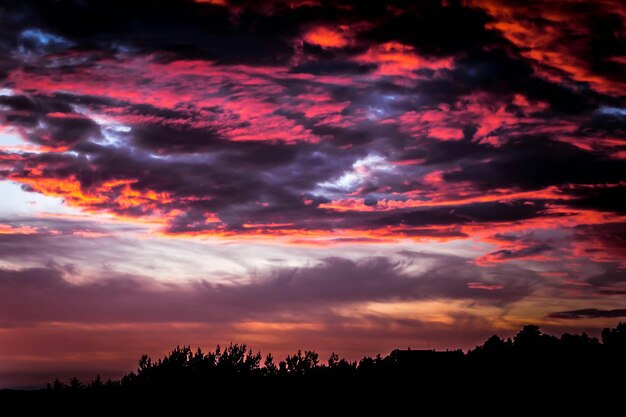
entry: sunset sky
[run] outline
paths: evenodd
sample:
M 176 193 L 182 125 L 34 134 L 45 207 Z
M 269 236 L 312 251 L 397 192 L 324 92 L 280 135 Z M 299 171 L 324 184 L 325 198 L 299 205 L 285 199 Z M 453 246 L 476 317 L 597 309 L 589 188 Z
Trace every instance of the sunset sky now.
M 295 0 L 253 1 L 214 0 L 8 0 L 0 2 L 0 387 L 34 386 L 57 378 L 115 376 L 134 370 L 141 353 L 159 356 L 178 344 L 213 348 L 219 343 L 240 342 L 279 358 L 300 348 L 317 350 L 324 361 L 332 351 L 352 359 L 398 348 L 471 348 L 495 332 L 508 337 L 525 324 L 536 323 L 551 333 L 586 331 L 597 337 L 601 329 L 626 319 L 626 6 L 622 0 L 494 0 L 352 1 Z

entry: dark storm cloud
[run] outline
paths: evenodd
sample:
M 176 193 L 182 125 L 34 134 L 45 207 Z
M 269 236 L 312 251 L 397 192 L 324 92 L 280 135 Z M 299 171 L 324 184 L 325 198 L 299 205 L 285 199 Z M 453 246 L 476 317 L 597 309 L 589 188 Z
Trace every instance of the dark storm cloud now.
M 316 204 L 325 201 L 313 198 L 314 204 L 305 204 L 306 192 L 319 182 L 342 172 L 327 166 L 339 160 L 327 154 L 323 159 L 313 158 L 307 152 L 293 155 L 297 148 L 283 150 L 284 156 L 263 144 L 243 145 L 224 149 L 215 155 L 209 154 L 208 159 L 168 160 L 163 161 L 115 153 L 93 154 L 78 173 L 77 178 L 86 190 L 99 185 L 104 181 L 119 178 L 138 178 L 132 188 L 140 190 L 151 190 L 177 196 L 176 200 L 164 202 L 163 207 L 183 209 L 186 213 L 173 221 L 169 230 L 175 232 L 211 229 L 203 222 L 206 210 L 217 212 L 221 220 L 232 229 L 239 229 L 243 223 L 254 221 L 258 223 L 293 223 L 314 229 L 346 228 L 365 229 L 375 226 L 402 225 L 412 227 L 434 225 L 445 226 L 478 222 L 518 221 L 543 216 L 545 209 L 545 202 L 482 203 L 445 207 L 423 208 L 390 213 L 367 213 L 345 214 L 316 208 Z M 78 162 L 73 157 L 57 163 L 57 168 L 48 174 L 61 177 L 72 171 Z M 128 214 L 135 211 L 107 202 L 102 202 L 102 208 Z M 274 158 L 266 162 L 261 156 L 272 154 Z M 258 169 L 261 175 L 249 175 Z
M 394 13 L 391 7 L 387 8 L 387 14 L 382 10 L 376 10 L 382 12 L 381 23 L 363 35 L 366 39 L 378 41 L 398 41 L 414 45 L 423 53 L 438 55 L 446 55 L 480 49 L 484 45 L 492 45 L 501 42 L 501 38 L 485 28 L 485 24 L 489 21 L 489 16 L 480 10 L 463 7 L 461 1 L 454 0 L 449 2 L 429 0 L 416 4 L 398 2 L 400 13 Z M 371 8 L 372 13 L 376 6 L 362 5 L 363 9 Z M 440 22 L 447 22 L 441 26 Z
M 490 17 L 481 10 L 463 7 L 460 1 L 443 2 L 429 0 L 414 6 L 402 1 L 371 4 L 356 1 L 291 4 L 284 2 L 228 2 L 223 6 L 189 0 L 140 0 L 132 2 L 98 0 L 87 3 L 71 0 L 60 3 L 53 1 L 9 1 L 8 7 L 23 19 L 16 19 L 24 26 L 36 26 L 93 48 L 130 46 L 144 52 L 167 51 L 188 57 L 199 57 L 229 62 L 269 62 L 277 60 L 286 61 L 292 53 L 291 40 L 309 26 L 321 23 L 333 25 L 354 22 L 370 22 L 371 28 L 358 35 L 364 43 L 394 41 L 415 45 L 422 52 L 428 54 L 451 54 L 501 42 L 501 38 L 484 27 Z M 458 36 L 459 30 L 465 36 Z
M 545 81 L 536 75 L 530 63 L 514 52 L 498 49 L 487 51 L 476 51 L 462 54 L 456 63 L 453 69 L 442 71 L 442 75 L 434 79 L 421 83 L 417 90 L 427 95 L 421 103 L 430 105 L 444 103 L 452 104 L 459 96 L 481 92 L 489 92 L 498 96 L 517 93 L 524 94 L 530 98 L 549 102 L 556 115 L 569 114 L 574 114 L 595 109 L 599 102 L 603 102 L 601 97 L 589 91 L 576 91 L 563 86 Z
M 4 107 L 0 112 L 0 116 L 4 119 L 5 123 L 23 128 L 25 138 L 34 143 L 52 147 L 73 146 L 91 139 L 97 139 L 101 137 L 100 129 L 97 123 L 87 117 L 73 112 L 70 104 L 63 100 L 45 97 L 37 97 L 22 95 L 14 95 L 12 96 L 0 96 L 0 106 Z
M 5 86 L 17 91 L 0 95 L 0 109 L 6 126 L 13 127 L 28 141 L 55 149 L 71 149 L 73 154 L 24 154 L 4 164 L 3 177 L 24 183 L 29 190 L 57 195 L 74 190 L 65 200 L 79 206 L 131 216 L 168 215 L 164 230 L 175 233 L 223 230 L 243 231 L 246 224 L 276 225 L 276 229 L 321 230 L 395 227 L 410 236 L 468 236 L 460 227 L 466 224 L 516 222 L 563 214 L 553 213 L 553 206 L 621 213 L 622 187 L 586 188 L 578 185 L 619 184 L 624 178 L 624 98 L 596 85 L 594 68 L 613 80 L 620 42 L 603 25 L 618 30 L 617 14 L 591 10 L 589 22 L 577 11 L 555 6 L 558 13 L 569 14 L 598 50 L 585 81 L 546 72 L 529 51 L 517 43 L 516 27 L 487 2 L 433 1 L 418 2 L 288 4 L 284 2 L 227 2 L 222 5 L 190 1 L 68 1 L 8 2 L 4 9 L 11 22 L 0 34 L 0 43 L 16 66 Z M 557 187 L 554 198 L 452 203 L 459 191 L 490 194 L 495 190 L 536 190 Z M 365 208 L 389 201 L 446 201 L 444 205 L 390 210 L 335 210 L 334 200 L 362 199 Z M 359 163 L 372 157 L 399 163 L 393 168 L 363 168 Z M 594 48 L 567 49 L 576 58 L 589 55 Z M 442 182 L 433 184 L 425 179 L 440 171 Z M 534 30 L 539 20 L 531 18 L 526 27 Z M 543 52 L 549 45 L 529 44 Z M 363 177 L 342 183 L 341 178 Z
M 512 259 L 528 257 L 538 255 L 553 249 L 553 248 L 548 245 L 544 244 L 539 244 L 533 246 L 522 248 L 518 250 L 504 249 L 493 252 L 489 254 L 489 256 L 501 259 Z
M 217 148 L 216 142 L 220 139 L 218 134 L 207 129 L 177 129 L 172 127 L 153 125 L 141 125 L 133 128 L 131 137 L 136 145 L 143 148 L 150 149 L 160 154 L 175 153 L 191 153 L 205 151 Z
M 451 84 L 457 89 L 463 89 L 457 93 L 464 93 L 480 91 L 490 91 L 496 94 L 519 93 L 525 94 L 531 99 L 549 102 L 552 108 L 558 115 L 563 114 L 579 113 L 585 110 L 593 110 L 596 106 L 596 95 L 591 92 L 574 91 L 563 86 L 545 81 L 535 75 L 531 65 L 520 57 L 501 51 L 489 51 L 475 54 L 458 62 L 451 74 Z
M 289 60 L 293 51 L 292 41 L 308 22 L 314 22 L 325 17 L 326 10 L 319 7 L 288 7 L 277 2 L 275 8 L 265 7 L 254 2 L 245 2 L 240 6 L 232 8 L 189 0 L 142 0 L 130 2 L 97 0 L 86 3 L 80 1 L 70 0 L 65 2 L 46 1 L 42 2 L 20 1 L 8 2 L 25 17 L 20 22 L 23 27 L 35 26 L 73 41 L 83 47 L 116 51 L 131 51 L 141 53 L 166 52 L 178 57 L 210 59 L 225 63 L 264 63 L 269 64 L 284 63 Z
M 99 126 L 89 118 L 79 117 L 56 116 L 46 116 L 42 121 L 45 127 L 33 131 L 29 136 L 29 139 L 34 142 L 49 146 L 71 146 L 94 137 L 97 138 L 101 137 Z
M 374 214 L 364 213 L 360 216 L 353 216 L 344 220 L 352 227 L 358 228 L 373 224 L 382 226 L 393 225 L 417 226 L 436 225 L 460 225 L 472 223 L 518 221 L 530 219 L 542 216 L 545 209 L 543 201 L 532 204 L 526 204 L 522 202 L 516 202 L 511 204 L 501 203 L 481 203 L 444 207 L 414 209 L 390 214 L 386 213 Z
M 622 214 L 626 214 L 626 186 L 621 186 L 601 187 L 588 187 L 574 188 L 565 192 L 577 198 L 568 204 L 572 207 L 586 208 Z
M 616 134 L 618 135 L 626 133 L 626 116 L 620 113 L 618 108 L 601 108 L 592 115 L 588 120 L 581 124 L 581 131 L 586 132 L 590 132 L 605 134 Z
M 616 265 L 612 265 L 604 272 L 598 275 L 593 276 L 588 279 L 587 278 L 587 282 L 595 286 L 600 287 L 609 287 L 614 285 L 618 285 L 626 282 L 626 269 Z
M 342 59 L 319 59 L 319 60 L 307 62 L 294 67 L 292 72 L 299 73 L 306 73 L 318 75 L 336 75 L 340 74 L 359 75 L 366 74 L 376 69 L 376 64 L 361 64 L 352 62 Z
M 36 115 L 43 115 L 56 112 L 63 113 L 71 113 L 71 106 L 64 100 L 45 97 L 36 97 L 24 95 L 8 95 L 6 96 L 0 96 L 0 103 L 8 108 L 6 111 L 25 112 L 32 113 Z
M 493 158 L 487 162 L 474 162 L 460 165 L 462 169 L 445 174 L 445 178 L 452 181 L 470 181 L 483 189 L 490 189 L 498 186 L 517 187 L 524 189 L 534 189 L 551 185 L 556 185 L 576 183 L 585 184 L 595 184 L 618 183 L 622 178 L 626 168 L 626 164 L 624 160 L 613 159 L 599 153 L 585 151 L 569 144 L 552 141 L 547 137 L 538 136 L 517 139 L 509 142 L 496 150 L 489 152 Z
M 626 317 L 626 309 L 603 310 L 601 309 L 589 308 L 591 309 L 584 309 L 568 311 L 556 312 L 548 314 L 548 318 L 565 319 L 575 319 L 598 318 L 613 318 Z

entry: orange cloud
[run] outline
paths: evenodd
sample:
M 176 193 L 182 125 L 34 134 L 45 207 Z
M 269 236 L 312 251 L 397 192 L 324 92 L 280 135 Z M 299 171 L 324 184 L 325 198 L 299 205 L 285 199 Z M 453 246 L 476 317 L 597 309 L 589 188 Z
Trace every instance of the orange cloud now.
M 126 215 L 121 215 L 116 211 L 127 211 L 127 209 L 137 208 L 147 216 L 146 222 L 153 223 L 150 217 L 158 214 L 162 215 L 174 211 L 167 207 L 173 200 L 169 194 L 152 190 L 138 190 L 131 186 L 138 180 L 124 180 L 106 181 L 93 188 L 84 188 L 74 175 L 64 178 L 57 178 L 47 177 L 44 172 L 37 168 L 30 169 L 30 174 L 26 176 L 10 175 L 10 179 L 17 182 L 28 185 L 32 190 L 48 196 L 63 198 L 69 206 L 76 207 L 92 212 L 109 212 L 122 219 L 128 219 Z M 160 223 L 167 221 L 167 217 L 161 217 Z M 133 216 L 132 221 L 139 222 L 140 220 Z
M 609 77 L 598 74 L 591 67 L 584 54 L 593 48 L 589 43 L 591 38 L 590 27 L 591 23 L 588 9 L 572 7 L 572 2 L 563 0 L 549 1 L 530 1 L 522 6 L 503 0 L 469 0 L 468 3 L 486 10 L 495 20 L 487 25 L 488 28 L 501 32 L 506 39 L 521 49 L 521 54 L 537 63 L 536 73 L 555 82 L 562 82 L 565 76 L 575 81 L 588 83 L 596 90 L 602 93 L 618 96 L 626 95 L 626 82 L 618 77 Z M 626 21 L 626 7 L 621 0 L 601 0 L 594 3 L 594 10 L 609 10 L 624 21 Z M 616 63 L 621 63 L 620 57 L 614 57 L 609 60 Z
M 34 227 L 28 226 L 14 226 L 0 223 L 0 235 L 29 235 L 38 233 L 38 229 Z
M 411 78 L 417 78 L 418 76 L 413 72 L 420 69 L 430 69 L 435 70 L 453 67 L 454 62 L 453 58 L 430 58 L 418 55 L 415 51 L 414 47 L 397 42 L 389 42 L 371 47 L 367 52 L 357 57 L 355 61 L 363 63 L 378 65 L 377 75 L 382 76 L 403 76 Z
M 304 40 L 308 43 L 319 46 L 323 48 L 339 48 L 347 46 L 350 41 L 346 38 L 345 31 L 340 31 L 323 26 L 319 26 L 308 31 L 304 36 Z
M 33 169 L 30 174 L 36 174 L 28 177 L 11 176 L 10 179 L 30 186 L 33 190 L 49 196 L 58 197 L 62 197 L 70 206 L 89 206 L 108 202 L 107 197 L 100 195 L 94 195 L 84 191 L 80 183 L 74 175 L 67 178 L 49 178 Z

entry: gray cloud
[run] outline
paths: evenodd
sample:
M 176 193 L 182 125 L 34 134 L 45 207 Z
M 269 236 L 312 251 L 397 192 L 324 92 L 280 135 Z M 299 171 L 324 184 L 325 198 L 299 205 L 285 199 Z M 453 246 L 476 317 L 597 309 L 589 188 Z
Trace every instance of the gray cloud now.
M 45 321 L 122 322 L 234 322 L 255 317 L 267 319 L 271 315 L 294 312 L 298 313 L 363 302 L 404 300 L 457 299 L 503 306 L 520 300 L 531 294 L 538 282 L 537 276 L 527 271 L 508 267 L 500 267 L 485 271 L 457 257 L 415 255 L 394 259 L 382 257 L 353 261 L 341 258 L 328 258 L 308 267 L 275 269 L 259 275 L 244 283 L 218 284 L 207 281 L 198 281 L 186 284 L 158 284 L 144 277 L 110 274 L 99 279 L 76 283 L 65 278 L 63 270 L 46 268 L 0 271 L 1 308 L 4 325 Z M 435 264 L 424 272 L 412 273 L 411 268 L 424 260 Z M 499 289 L 491 290 L 476 288 L 477 283 L 487 287 L 497 285 Z
M 567 311 L 555 312 L 548 315 L 549 318 L 566 319 L 573 319 L 596 318 L 613 318 L 626 317 L 626 309 L 620 309 L 606 310 L 591 308 L 589 309 L 584 309 Z

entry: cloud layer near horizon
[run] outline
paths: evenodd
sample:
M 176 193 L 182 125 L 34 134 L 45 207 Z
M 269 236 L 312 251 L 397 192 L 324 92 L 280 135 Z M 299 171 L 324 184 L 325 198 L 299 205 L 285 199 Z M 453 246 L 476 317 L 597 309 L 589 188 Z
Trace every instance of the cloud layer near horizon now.
M 100 329 L 179 323 L 210 326 L 216 340 L 248 336 L 264 347 L 281 346 L 274 336 L 281 331 L 287 348 L 310 342 L 321 351 L 336 343 L 352 355 L 427 339 L 431 328 L 441 341 L 467 347 L 491 331 L 510 331 L 526 320 L 557 328 L 595 330 L 622 316 L 626 291 L 626 7 L 618 0 L 517 2 L 510 0 L 345 2 L 306 0 L 260 2 L 168 0 L 8 2 L 0 7 L 0 181 L 5 198 L 0 211 L 1 339 L 9 345 L 25 337 L 42 343 L 52 336 L 40 326 Z M 167 349 L 156 330 L 144 349 Z M 111 354 L 112 367 L 127 362 L 130 352 Z M 337 321 L 362 330 L 359 337 L 330 323 Z M 37 369 L 37 361 L 22 360 L 19 365 Z M 382 331 L 390 345 L 373 342 Z M 15 359 L 14 350 L 0 357 Z

